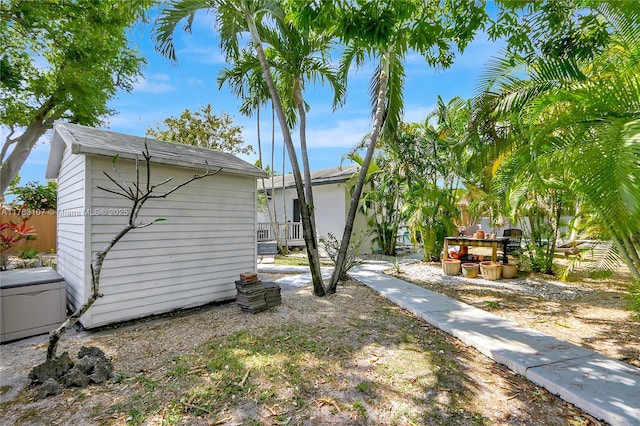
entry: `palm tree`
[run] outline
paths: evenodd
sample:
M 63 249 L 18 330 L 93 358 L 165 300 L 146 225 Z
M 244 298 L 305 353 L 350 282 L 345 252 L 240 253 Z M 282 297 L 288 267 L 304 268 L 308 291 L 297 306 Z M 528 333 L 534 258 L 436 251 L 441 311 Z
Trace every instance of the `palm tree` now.
M 261 117 L 260 111 L 262 106 L 270 101 L 268 89 L 264 81 L 257 57 L 248 49 L 243 49 L 232 67 L 224 67 L 220 72 L 218 78 L 218 89 L 226 82 L 231 89 L 232 93 L 243 100 L 239 111 L 245 115 L 250 116 L 255 112 L 258 144 L 259 161 L 260 167 L 264 168 L 262 149 L 261 127 L 260 123 Z M 272 203 L 266 202 L 270 225 L 280 253 L 284 253 L 286 245 L 280 238 L 280 234 L 277 229 L 278 223 L 274 197 L 272 197 Z M 274 193 L 274 172 L 273 152 L 274 148 L 272 139 L 272 156 L 270 175 L 271 193 Z M 266 195 L 266 179 L 262 178 L 262 186 Z
M 469 109 L 468 103 L 459 98 L 454 98 L 446 103 L 438 96 L 435 110 L 427 116 L 423 123 L 401 128 L 396 137 L 402 161 L 406 164 L 407 184 L 405 209 L 414 244 L 419 239 L 423 246 L 425 259 L 438 260 L 443 247 L 444 237 L 452 234 L 456 229 L 454 221 L 457 217 L 457 209 L 456 204 L 461 175 L 460 171 L 465 152 L 460 141 L 464 140 Z
M 344 98 L 344 87 L 332 65 L 330 59 L 331 35 L 325 32 L 317 32 L 312 29 L 303 34 L 292 22 L 284 22 L 280 28 L 280 32 L 271 31 L 265 34 L 264 41 L 270 45 L 266 52 L 279 85 L 282 89 L 281 96 L 286 104 L 297 110 L 297 116 L 299 127 L 300 149 L 303 165 L 305 193 L 311 210 L 311 221 L 315 228 L 314 206 L 307 146 L 306 131 L 306 114 L 309 108 L 303 97 L 305 82 L 319 80 L 323 83 L 328 82 L 334 93 L 333 105 L 334 109 L 342 103 Z M 290 128 L 296 124 L 296 114 L 291 114 Z
M 157 48 L 165 56 L 172 60 L 176 60 L 173 44 L 173 34 L 176 27 L 183 19 L 187 19 L 186 30 L 189 31 L 197 11 L 214 9 L 216 13 L 216 23 L 220 32 L 221 46 L 228 59 L 233 60 L 238 57 L 240 36 L 244 31 L 249 33 L 251 45 L 255 51 L 280 125 L 285 145 L 288 152 L 300 207 L 300 212 L 303 225 L 303 233 L 309 261 L 315 296 L 325 296 L 325 289 L 321 275 L 317 241 L 315 235 L 315 228 L 311 221 L 311 211 L 306 197 L 302 178 L 282 99 L 277 88 L 263 44 L 262 36 L 277 30 L 263 25 L 263 20 L 268 23 L 282 24 L 284 17 L 284 12 L 278 3 L 265 0 L 218 0 L 212 1 L 182 0 L 164 9 L 158 20 L 157 37 Z
M 383 149 L 371 160 L 365 182 L 366 188 L 362 193 L 360 201 L 360 210 L 368 219 L 368 226 L 373 229 L 374 236 L 373 240 L 384 255 L 395 256 L 395 251 L 398 231 L 402 222 L 403 216 L 401 212 L 402 194 L 405 189 L 405 177 L 401 169 L 402 165 L 394 154 L 393 149 Z M 354 150 L 345 157 L 362 167 L 363 158 Z M 359 175 L 355 175 L 347 184 L 353 189 Z
M 628 3 L 600 3 L 594 13 L 608 25 L 608 41 L 602 49 L 594 49 L 587 58 L 569 55 L 541 55 L 531 58 L 514 57 L 497 60 L 485 78 L 483 92 L 475 102 L 477 114 L 493 124 L 493 133 L 502 145 L 498 165 L 520 164 L 519 169 L 529 171 L 528 188 L 547 189 L 546 199 L 557 196 L 558 191 L 568 192 L 585 211 L 593 212 L 613 243 L 616 250 L 636 280 L 640 280 L 640 206 L 640 146 L 637 141 L 640 135 L 640 66 L 637 59 L 640 54 L 640 10 Z M 528 192 L 521 180 L 507 190 L 510 198 L 516 199 Z
M 354 188 L 334 272 L 328 287 L 328 292 L 335 292 L 348 249 L 360 198 L 378 139 L 382 134 L 393 135 L 398 126 L 403 109 L 404 60 L 409 52 L 414 51 L 425 57 L 429 65 L 446 67 L 452 63 L 454 44 L 462 52 L 486 16 L 484 8 L 474 4 L 463 10 L 452 11 L 447 7 L 436 7 L 428 2 L 377 1 L 373 2 L 331 4 L 323 3 L 324 10 L 307 7 L 307 17 L 312 16 L 315 23 L 328 25 L 346 45 L 341 62 L 341 73 L 345 79 L 352 64 L 359 66 L 364 64 L 366 58 L 375 58 L 377 65 L 370 83 L 373 122 L 359 176 Z

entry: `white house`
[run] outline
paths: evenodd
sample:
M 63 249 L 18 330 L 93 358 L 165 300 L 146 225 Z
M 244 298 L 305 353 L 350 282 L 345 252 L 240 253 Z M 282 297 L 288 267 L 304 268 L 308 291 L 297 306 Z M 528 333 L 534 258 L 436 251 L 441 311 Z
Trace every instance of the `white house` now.
M 190 146 L 164 142 L 65 123 L 57 122 L 54 126 L 46 177 L 58 179 L 58 272 L 66 279 L 69 304 L 74 310 L 89 298 L 91 281 L 90 266 L 96 254 L 127 224 L 130 201 L 96 187 L 116 188 L 115 184 L 106 178 L 104 171 L 117 180 L 135 181 L 135 159 L 140 158 L 142 182 L 146 182 L 146 169 L 141 155 L 146 142 L 152 159 L 151 182 L 155 184 L 172 177 L 170 182 L 158 189 L 166 191 L 208 168 L 219 173 L 193 182 L 163 199 L 148 200 L 141 212 L 140 221 L 150 221 L 160 217 L 166 220 L 129 232 L 105 258 L 99 290 L 104 294 L 80 320 L 83 326 L 90 328 L 131 319 L 235 298 L 235 281 L 241 272 L 255 270 L 257 258 L 256 199 L 256 179 L 265 175 L 263 171 L 229 154 Z
M 340 240 L 342 236 L 351 200 L 348 182 L 359 170 L 359 166 L 351 164 L 340 167 L 311 171 L 311 182 L 314 200 L 314 210 L 318 237 L 325 236 L 331 233 Z M 261 191 L 264 186 L 266 190 L 268 202 L 275 204 L 274 220 L 278 225 L 280 236 L 284 236 L 285 222 L 288 236 L 287 241 L 289 246 L 304 246 L 298 200 L 294 179 L 292 173 L 282 176 L 275 176 L 272 183 L 271 178 L 258 180 L 258 186 Z M 268 212 L 265 210 L 258 213 L 258 239 L 263 240 L 274 239 L 274 232 L 271 228 Z M 366 217 L 358 212 L 354 227 L 354 235 L 368 230 Z M 365 242 L 361 247 L 361 253 L 370 252 L 370 242 Z

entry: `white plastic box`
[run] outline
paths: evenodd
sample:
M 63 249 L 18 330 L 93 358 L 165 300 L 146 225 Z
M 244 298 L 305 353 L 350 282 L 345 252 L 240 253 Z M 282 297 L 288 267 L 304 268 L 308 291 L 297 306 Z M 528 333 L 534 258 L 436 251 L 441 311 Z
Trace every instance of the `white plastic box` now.
M 66 284 L 63 277 L 51 268 L 35 268 L 0 272 L 0 342 L 6 342 L 50 332 L 66 319 Z

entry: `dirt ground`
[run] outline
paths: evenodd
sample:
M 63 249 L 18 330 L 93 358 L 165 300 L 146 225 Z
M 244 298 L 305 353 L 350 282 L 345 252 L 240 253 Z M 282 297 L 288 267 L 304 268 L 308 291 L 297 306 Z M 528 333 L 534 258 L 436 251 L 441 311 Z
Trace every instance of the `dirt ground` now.
M 103 385 L 79 389 L 66 389 L 62 394 L 34 402 L 36 390 L 28 386 L 27 371 L 45 359 L 46 336 L 40 336 L 0 346 L 0 424 L 35 425 L 117 425 L 132 424 L 285 425 L 600 425 L 600 422 L 442 332 L 414 318 L 361 284 L 351 281 L 339 287 L 337 294 L 322 298 L 312 296 L 310 287 L 283 287 L 282 305 L 254 316 L 240 311 L 235 303 L 207 307 L 95 332 L 71 332 L 62 339 L 60 350 L 75 355 L 81 346 L 99 346 L 114 362 L 117 377 Z M 419 263 L 402 266 L 402 274 L 407 279 L 530 326 L 637 365 L 639 350 L 640 326 L 625 312 L 623 283 L 572 283 L 570 288 L 560 287 L 558 298 L 535 296 L 472 283 L 446 287 L 419 278 L 425 269 L 433 270 L 434 265 Z M 250 336 L 250 346 L 230 346 L 245 359 L 265 359 L 261 367 L 229 379 L 235 389 L 232 396 L 205 402 L 226 391 L 212 376 L 226 372 L 213 369 L 209 356 L 234 338 Z M 190 360 L 183 370 L 177 369 L 177 360 Z M 277 278 L 261 274 L 263 280 Z

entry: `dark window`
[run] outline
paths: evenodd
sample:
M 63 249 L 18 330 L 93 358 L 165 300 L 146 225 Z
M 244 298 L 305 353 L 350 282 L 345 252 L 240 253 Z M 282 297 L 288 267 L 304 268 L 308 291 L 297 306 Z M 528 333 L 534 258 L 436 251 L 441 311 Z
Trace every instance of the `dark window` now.
M 293 221 L 296 222 L 300 222 L 300 206 L 299 201 L 298 199 L 294 199 L 293 202 Z

